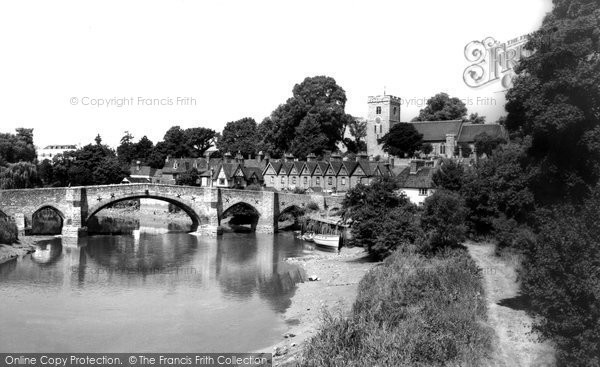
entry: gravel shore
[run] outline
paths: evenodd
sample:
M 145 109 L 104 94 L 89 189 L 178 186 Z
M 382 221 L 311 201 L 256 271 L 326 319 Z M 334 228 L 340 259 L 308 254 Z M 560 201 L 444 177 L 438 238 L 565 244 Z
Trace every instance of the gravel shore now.
M 340 253 L 319 252 L 305 257 L 287 259 L 288 262 L 302 266 L 305 270 L 308 277 L 318 277 L 316 281 L 307 280 L 299 285 L 292 299 L 291 307 L 285 312 L 284 317 L 289 326 L 287 332 L 282 335 L 282 340 L 278 343 L 259 352 L 274 353 L 274 366 L 291 366 L 296 364 L 303 344 L 317 333 L 324 310 L 347 313 L 350 311 L 357 294 L 358 284 L 368 270 L 378 264 L 369 259 L 362 248 L 343 248 Z

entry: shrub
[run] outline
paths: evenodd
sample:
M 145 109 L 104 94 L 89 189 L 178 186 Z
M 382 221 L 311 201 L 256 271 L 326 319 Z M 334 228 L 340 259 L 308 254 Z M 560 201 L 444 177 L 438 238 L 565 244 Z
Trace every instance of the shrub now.
M 409 252 L 396 252 L 385 261 L 383 266 L 374 268 L 360 281 L 358 294 L 350 316 L 325 314 L 319 333 L 307 343 L 300 364 L 306 366 L 396 366 L 481 365 L 490 350 L 492 332 L 481 324 L 486 316 L 486 307 L 480 272 L 471 258 L 464 250 L 441 251 L 436 257 L 428 258 Z
M 306 209 L 310 211 L 318 211 L 319 209 L 319 207 L 317 203 L 313 201 L 312 201 L 307 204 Z
M 12 221 L 6 218 L 0 218 L 0 243 L 5 244 L 12 244 L 17 242 L 18 238 L 18 230 L 16 224 Z
M 256 183 L 254 183 L 249 185 L 244 189 L 248 190 L 255 191 L 262 191 L 263 189 L 264 188 L 260 185 Z
M 523 293 L 530 297 L 533 310 L 542 317 L 537 320 L 533 327 L 545 337 L 552 339 L 557 347 L 557 358 L 559 365 L 596 366 L 600 364 L 600 295 L 598 285 L 600 281 L 600 210 L 600 187 L 584 206 L 577 208 L 565 204 L 539 214 L 540 229 L 537 238 L 525 249 L 523 266 L 521 272 Z
M 292 193 L 297 194 L 304 194 L 306 193 L 306 189 L 297 187 L 295 187 L 292 192 Z
M 421 216 L 421 227 L 424 232 L 425 237 L 421 239 L 418 245 L 421 252 L 426 253 L 436 252 L 445 247 L 449 247 L 456 246 L 465 239 L 466 227 L 464 223 L 466 215 L 466 209 L 463 201 L 459 194 L 454 192 L 443 190 L 439 190 L 425 200 L 423 212 Z

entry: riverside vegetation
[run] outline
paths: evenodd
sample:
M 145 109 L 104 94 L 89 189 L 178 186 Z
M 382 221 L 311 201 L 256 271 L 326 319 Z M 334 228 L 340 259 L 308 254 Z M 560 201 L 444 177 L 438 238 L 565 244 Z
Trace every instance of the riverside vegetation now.
M 306 366 L 353 366 L 380 365 L 384 366 L 479 365 L 487 358 L 491 349 L 492 331 L 485 325 L 486 309 L 480 271 L 461 244 L 467 228 L 462 224 L 466 213 L 462 199 L 454 193 L 442 189 L 426 200 L 424 208 L 420 210 L 404 196 L 396 194 L 397 184 L 394 179 L 383 179 L 368 186 L 359 185 L 348 194 L 344 204 L 344 215 L 352 220 L 353 241 L 355 245 L 363 245 L 371 255 L 385 261 L 366 275 L 359 285 L 358 294 L 350 315 L 325 313 L 319 333 L 307 343 L 299 364 Z

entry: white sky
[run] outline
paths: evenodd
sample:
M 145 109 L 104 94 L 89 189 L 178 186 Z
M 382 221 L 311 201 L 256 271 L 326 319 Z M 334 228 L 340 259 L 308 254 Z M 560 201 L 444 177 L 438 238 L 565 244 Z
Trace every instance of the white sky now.
M 536 30 L 551 7 L 551 0 L 505 0 L 501 2 L 488 0 L 354 1 L 148 1 L 3 1 L 0 6 L 0 132 L 12 132 L 17 126 L 33 127 L 36 145 L 90 143 L 99 132 L 104 142 L 115 147 L 126 129 L 137 139 L 145 135 L 155 142 L 161 139 L 168 128 L 177 124 L 183 127 L 205 126 L 221 131 L 226 122 L 249 116 L 259 122 L 290 96 L 293 86 L 307 76 L 326 75 L 333 77 L 345 89 L 348 99 L 346 111 L 352 115 L 366 117 L 368 96 L 382 94 L 385 85 L 387 93 L 404 98 L 411 106 L 402 106 L 402 120 L 408 121 L 419 113 L 413 99 L 424 99 L 443 91 L 460 98 L 471 100 L 469 111 L 486 115 L 490 123 L 503 114 L 504 95 L 498 83 L 478 89 L 470 89 L 462 82 L 463 71 L 469 64 L 464 56 L 464 47 L 469 42 L 490 36 L 502 42 Z M 132 98 L 134 103 L 121 107 L 89 106 L 91 99 Z M 172 98 L 172 106 L 145 106 L 139 104 L 138 98 Z M 177 97 L 190 97 L 196 99 L 196 106 L 177 105 Z M 477 98 L 495 98 L 496 106 L 478 105 Z M 70 104 L 73 97 L 77 98 L 77 105 Z

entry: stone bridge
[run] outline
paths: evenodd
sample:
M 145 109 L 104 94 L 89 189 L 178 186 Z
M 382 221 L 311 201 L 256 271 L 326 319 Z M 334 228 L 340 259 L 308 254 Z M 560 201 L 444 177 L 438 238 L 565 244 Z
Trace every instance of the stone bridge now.
M 37 212 L 43 209 L 51 208 L 62 218 L 62 236 L 73 237 L 87 234 L 87 221 L 102 209 L 119 201 L 142 198 L 148 198 L 166 201 L 180 208 L 189 215 L 193 223 L 192 230 L 207 235 L 216 235 L 222 219 L 232 207 L 239 205 L 249 207 L 257 213 L 258 219 L 256 226 L 256 232 L 271 233 L 277 231 L 278 219 L 280 214 L 294 207 L 302 208 L 313 202 L 317 204 L 319 209 L 340 208 L 343 197 L 281 193 L 268 191 L 237 190 L 220 188 L 182 186 L 157 184 L 121 184 L 113 185 L 11 190 L 0 190 L 0 216 L 7 216 L 15 221 L 20 231 L 30 228 Z

